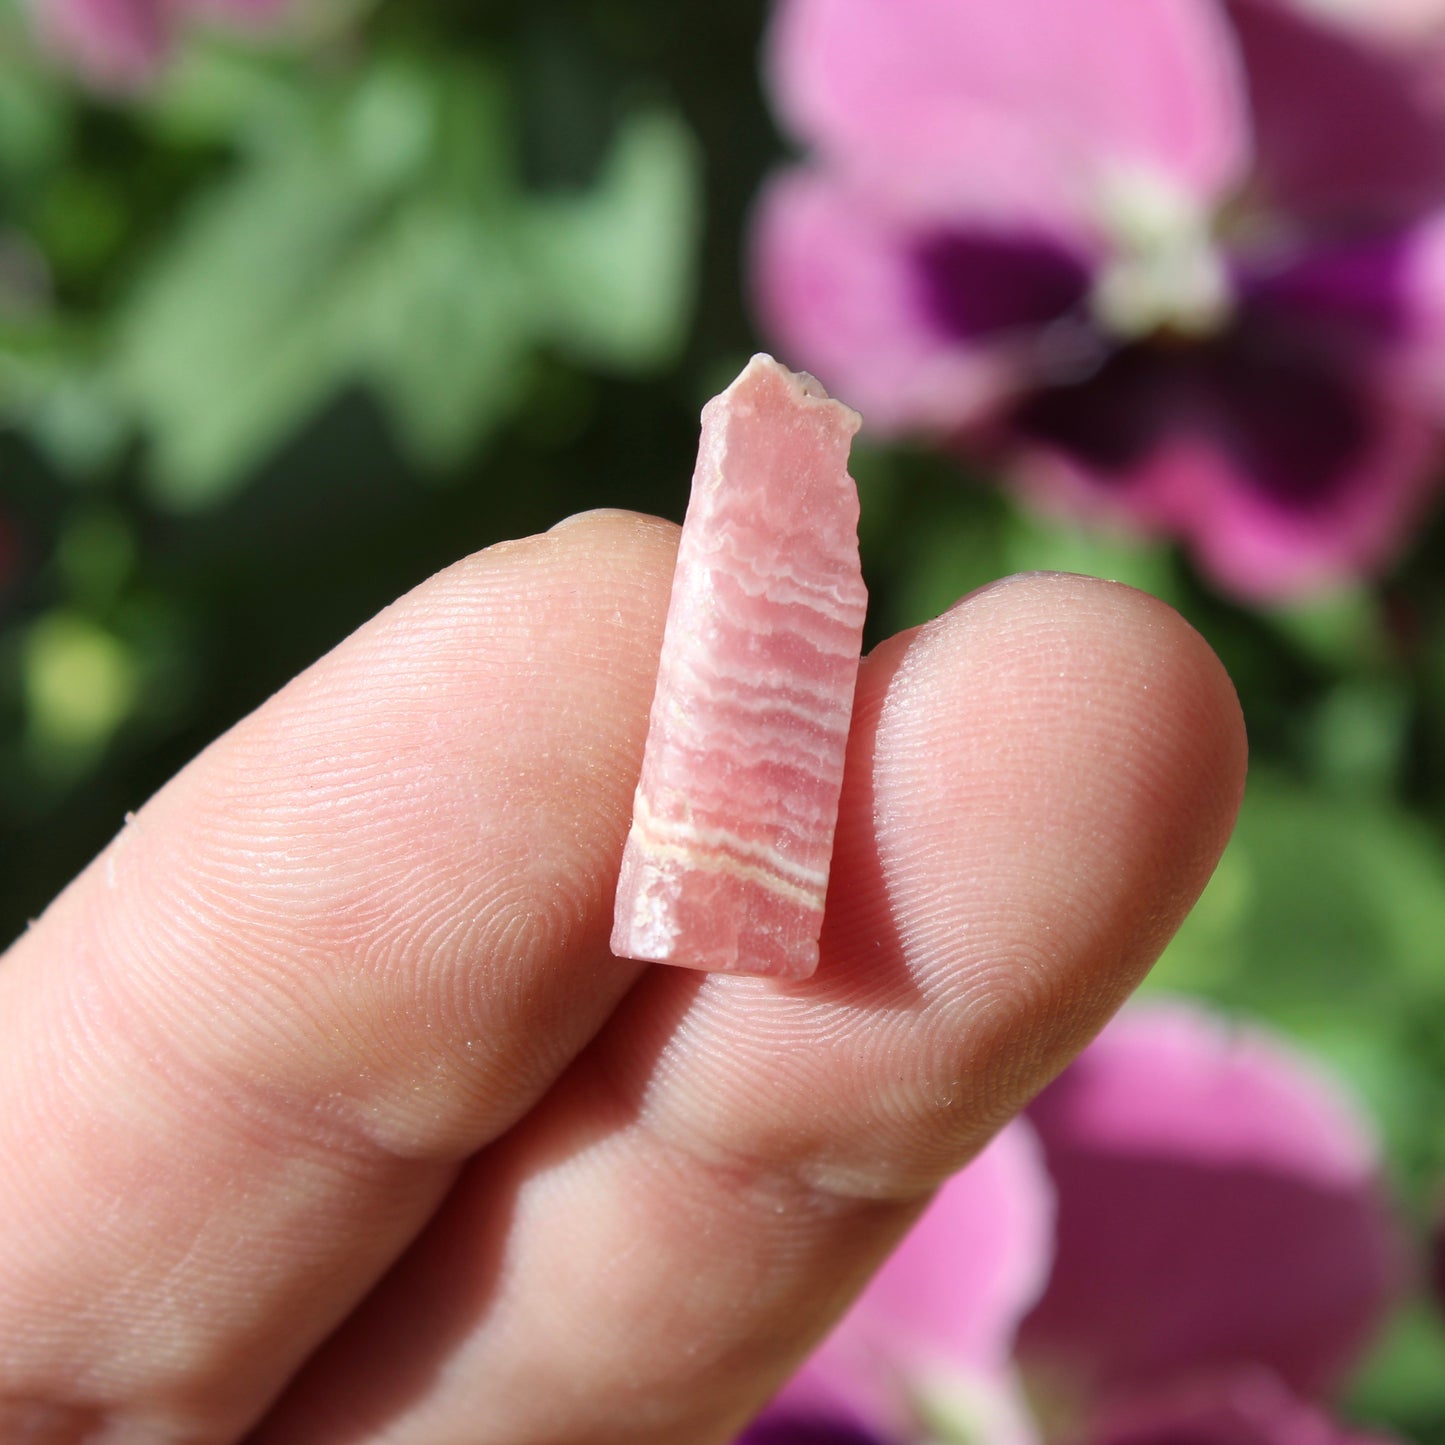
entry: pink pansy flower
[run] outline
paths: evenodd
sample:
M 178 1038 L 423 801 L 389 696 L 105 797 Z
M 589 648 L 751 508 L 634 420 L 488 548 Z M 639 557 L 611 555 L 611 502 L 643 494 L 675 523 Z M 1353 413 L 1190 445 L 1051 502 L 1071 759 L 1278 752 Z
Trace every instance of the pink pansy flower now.
M 215 19 L 234 28 L 254 28 L 271 19 L 287 0 L 33 0 L 41 32 L 54 49 L 98 87 L 119 90 L 132 89 L 155 77 L 167 57 L 180 30 L 193 20 Z
M 1302 1396 L 1327 1399 L 1336 1391 L 1381 1322 L 1399 1273 L 1395 1236 L 1381 1189 L 1379 1152 L 1371 1130 L 1350 1103 L 1307 1061 L 1261 1030 L 1232 1026 L 1189 1005 L 1156 1005 L 1125 1012 L 1030 1108 L 1059 1198 L 1055 1261 L 1048 1289 L 1022 1328 L 1021 1353 L 1105 1396 L 1195 1373 L 1251 1364 L 1265 1366 Z
M 1011 1359 L 1015 1330 L 1045 1284 L 1052 1252 L 1053 1198 L 1036 1138 L 1021 1120 L 1006 1128 L 970 1166 L 943 1187 L 934 1202 L 844 1320 L 739 1445 L 866 1445 L 917 1440 L 920 1429 L 953 1427 L 996 1445 L 1023 1445 L 1035 1437 Z
M 1020 486 L 1052 504 L 1118 516 L 1185 539 L 1221 584 L 1249 597 L 1277 596 L 1382 566 L 1434 492 L 1441 451 L 1445 324 L 1445 90 L 1437 34 L 1445 5 L 1410 0 L 1015 0 L 779 0 L 768 49 L 770 84 L 785 125 L 812 150 L 810 160 L 777 176 L 761 198 L 754 239 L 757 306 L 782 349 L 862 410 L 874 429 L 975 445 L 1012 459 Z
M 943 1189 L 908 1238 L 803 1371 L 744 1435 L 739 1445 L 936 1445 L 940 1442 L 1028 1442 L 1044 1434 L 1024 1401 L 1039 1400 L 1052 1431 L 1095 1445 L 1165 1445 L 1185 1438 L 1209 1445 L 1361 1445 L 1363 1437 L 1331 1422 L 1322 1409 L 1357 1360 L 1395 1289 L 1396 1239 L 1381 1195 L 1376 1143 L 1358 1113 L 1310 1063 L 1262 1031 L 1232 1027 L 1191 1004 L 1153 1004 L 1129 1010 L 970 1167 Z

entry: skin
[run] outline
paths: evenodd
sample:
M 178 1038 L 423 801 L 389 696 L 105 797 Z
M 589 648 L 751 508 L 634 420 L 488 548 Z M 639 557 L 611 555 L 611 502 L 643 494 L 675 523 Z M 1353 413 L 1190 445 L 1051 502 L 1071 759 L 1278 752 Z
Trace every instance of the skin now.
M 819 974 L 793 986 L 616 961 L 607 950 L 613 891 L 642 749 L 676 543 L 670 523 L 597 512 L 462 561 L 390 607 L 210 747 L 151 801 L 0 962 L 0 1441 L 100 1445 L 513 1445 L 700 1445 L 728 1440 L 834 1320 L 930 1195 L 1089 1040 L 1149 965 L 1204 885 L 1232 826 L 1246 764 L 1233 688 L 1206 644 L 1165 605 L 1127 588 L 1077 577 L 1025 576 L 974 593 L 937 621 L 886 642 L 862 666 Z

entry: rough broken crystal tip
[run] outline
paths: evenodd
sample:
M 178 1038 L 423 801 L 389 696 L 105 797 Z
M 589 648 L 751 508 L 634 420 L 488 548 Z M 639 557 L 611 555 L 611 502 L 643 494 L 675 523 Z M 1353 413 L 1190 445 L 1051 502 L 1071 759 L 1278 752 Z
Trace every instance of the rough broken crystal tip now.
M 816 963 L 866 604 L 857 546 L 858 498 L 846 468 L 850 441 L 862 420 L 805 373 L 794 374 L 760 353 L 728 388 L 704 408 L 699 454 L 679 549 L 644 757 L 618 884 L 612 948 L 620 956 L 706 969 L 798 979 L 810 975 Z

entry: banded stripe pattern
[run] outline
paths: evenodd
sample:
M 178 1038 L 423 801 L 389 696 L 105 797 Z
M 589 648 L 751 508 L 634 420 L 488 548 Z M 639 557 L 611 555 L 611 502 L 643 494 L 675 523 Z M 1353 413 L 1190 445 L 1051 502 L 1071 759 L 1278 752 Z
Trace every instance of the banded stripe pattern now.
M 681 540 L 644 757 L 619 883 L 612 946 L 619 956 L 713 970 L 804 979 L 815 969 L 867 598 L 858 562 L 858 492 L 847 472 L 848 450 L 861 419 L 812 380 L 760 355 L 704 410 L 700 450 Z

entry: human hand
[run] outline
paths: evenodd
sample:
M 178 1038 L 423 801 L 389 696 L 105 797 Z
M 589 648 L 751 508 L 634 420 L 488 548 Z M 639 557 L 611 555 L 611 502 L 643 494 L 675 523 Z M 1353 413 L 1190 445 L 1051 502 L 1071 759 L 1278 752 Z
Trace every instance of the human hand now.
M 389 608 L 221 739 L 156 796 L 0 963 L 0 1441 L 104 1445 L 361 1445 L 724 1442 L 777 1387 L 904 1231 L 925 1199 L 1088 1040 L 1152 960 L 1204 884 L 1232 824 L 1245 770 L 1242 728 L 1230 683 L 1203 641 L 1162 604 L 1125 588 L 1073 577 L 1024 577 L 975 593 L 941 619 L 878 648 L 862 665 L 818 975 L 800 986 L 619 962 L 605 946 L 666 608 L 677 529 L 650 519 L 605 512 L 465 560 Z

